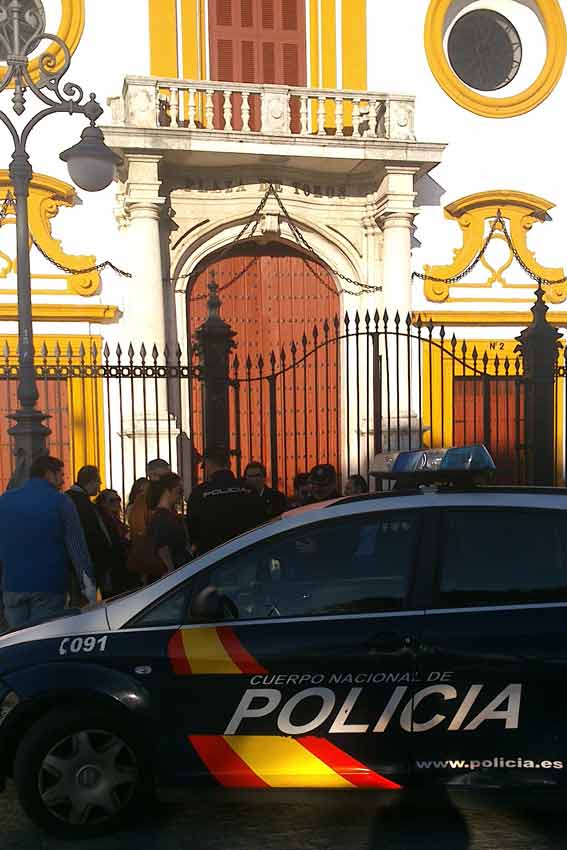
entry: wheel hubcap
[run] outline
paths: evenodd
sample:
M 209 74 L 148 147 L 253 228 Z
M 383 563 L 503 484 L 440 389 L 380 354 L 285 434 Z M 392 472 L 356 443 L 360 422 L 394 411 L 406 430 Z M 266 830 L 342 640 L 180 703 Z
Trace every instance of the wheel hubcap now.
M 86 765 L 77 772 L 76 779 L 78 786 L 87 789 L 92 789 L 98 784 L 102 777 L 101 771 L 94 765 Z
M 138 770 L 135 755 L 131 749 L 119 735 L 102 730 L 88 729 L 70 735 L 62 739 L 52 747 L 42 761 L 38 777 L 39 792 L 44 805 L 51 814 L 60 820 L 70 824 L 100 824 L 117 815 L 131 801 L 138 779 Z

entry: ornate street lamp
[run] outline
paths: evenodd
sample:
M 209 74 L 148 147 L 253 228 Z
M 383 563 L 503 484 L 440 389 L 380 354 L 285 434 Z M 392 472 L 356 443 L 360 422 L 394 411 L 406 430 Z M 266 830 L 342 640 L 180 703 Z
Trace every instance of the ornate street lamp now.
M 71 64 L 70 50 L 60 37 L 46 32 L 45 12 L 41 0 L 3 0 L 0 10 L 0 59 L 6 63 L 6 70 L 0 82 L 0 92 L 10 89 L 12 93 L 12 110 L 19 117 L 25 112 L 27 95 L 30 90 L 43 105 L 22 128 L 18 126 L 0 109 L 0 119 L 12 136 L 14 148 L 9 170 L 16 203 L 17 275 L 19 356 L 18 410 L 9 417 L 16 422 L 8 432 L 15 440 L 16 470 L 9 486 L 18 486 L 26 479 L 32 460 L 45 451 L 45 441 L 51 430 L 43 423 L 47 416 L 37 409 L 38 392 L 35 374 L 33 339 L 29 244 L 28 205 L 29 189 L 33 174 L 26 146 L 31 131 L 45 118 L 56 113 L 82 114 L 90 121 L 90 126 L 84 130 L 80 142 L 59 156 L 67 163 L 71 179 L 85 191 L 99 191 L 110 185 L 120 160 L 105 144 L 102 131 L 94 125 L 103 112 L 93 93 L 86 100 L 82 89 L 76 83 L 66 82 L 61 89 L 62 79 Z M 34 82 L 29 66 L 29 57 L 44 40 L 56 43 L 63 53 L 63 63 L 59 70 L 54 70 L 55 59 L 48 51 L 38 58 L 39 79 Z

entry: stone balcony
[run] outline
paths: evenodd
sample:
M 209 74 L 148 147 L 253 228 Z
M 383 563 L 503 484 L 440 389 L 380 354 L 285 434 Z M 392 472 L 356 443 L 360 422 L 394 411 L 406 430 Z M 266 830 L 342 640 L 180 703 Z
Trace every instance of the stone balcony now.
M 294 169 L 331 174 L 356 173 L 360 178 L 380 171 L 380 164 L 409 164 L 418 173 L 426 173 L 440 161 L 443 145 L 416 142 L 414 131 L 415 100 L 412 96 L 369 92 L 230 83 L 189 81 L 153 77 L 127 76 L 124 82 L 122 96 L 109 98 L 113 125 L 103 128 L 108 143 L 122 155 L 149 153 L 162 155 L 167 165 L 178 167 L 190 164 L 194 168 L 275 165 L 292 165 Z

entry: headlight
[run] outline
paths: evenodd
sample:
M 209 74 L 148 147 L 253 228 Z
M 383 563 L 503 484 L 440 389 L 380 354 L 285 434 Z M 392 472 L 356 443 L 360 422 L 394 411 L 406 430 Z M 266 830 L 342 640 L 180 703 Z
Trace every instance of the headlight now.
M 2 724 L 8 715 L 19 703 L 19 696 L 13 691 L 9 691 L 0 701 L 0 725 Z

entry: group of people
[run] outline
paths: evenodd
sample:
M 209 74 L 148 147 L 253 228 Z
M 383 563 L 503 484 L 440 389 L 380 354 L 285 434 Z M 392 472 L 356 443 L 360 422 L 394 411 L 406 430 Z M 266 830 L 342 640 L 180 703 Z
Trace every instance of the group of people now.
M 101 491 L 101 476 L 96 466 L 85 466 L 79 469 L 75 483 L 64 493 L 64 463 L 57 458 L 45 455 L 39 457 L 31 466 L 29 479 L 23 487 L 7 491 L 0 499 L 0 571 L 3 615 L 7 626 L 14 628 L 61 613 L 66 607 L 81 607 L 102 598 L 121 593 L 137 587 L 136 579 L 127 570 L 127 558 L 130 545 L 130 531 L 123 520 L 121 498 L 115 490 L 107 489 Z
M 8 491 L 0 497 L 0 565 L 4 614 L 7 625 L 12 628 L 60 613 L 68 606 L 74 608 L 131 590 L 151 582 L 213 548 L 293 508 L 338 497 L 337 472 L 331 464 L 318 464 L 308 473 L 295 475 L 293 499 L 288 500 L 282 492 L 267 486 L 266 467 L 260 462 L 250 462 L 239 480 L 229 468 L 229 457 L 222 451 L 210 451 L 204 461 L 204 482 L 193 488 L 183 511 L 183 482 L 166 461 L 158 458 L 147 463 L 146 477 L 135 481 L 123 511 L 121 496 L 114 489 L 104 489 L 98 468 L 90 465 L 80 468 L 75 483 L 63 493 L 64 465 L 58 458 L 41 456 L 32 465 L 28 482 L 22 488 Z M 345 483 L 345 496 L 369 491 L 364 477 L 354 475 Z
M 338 478 L 334 465 L 328 464 L 318 464 L 308 473 L 298 473 L 293 480 L 294 495 L 288 507 L 295 508 L 339 497 Z M 369 492 L 368 482 L 361 474 L 353 474 L 347 478 L 342 496 L 349 496 L 362 495 Z

